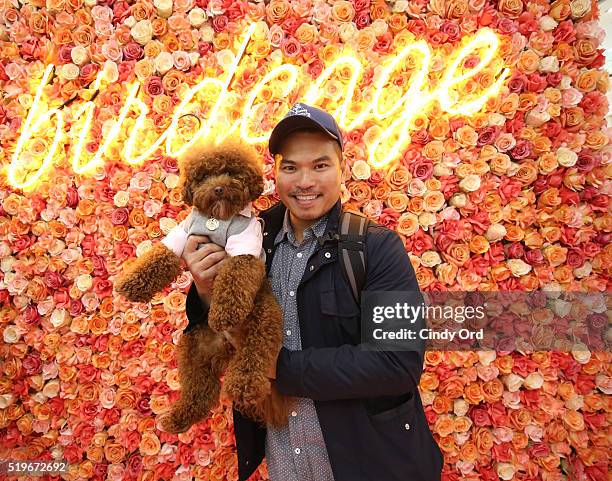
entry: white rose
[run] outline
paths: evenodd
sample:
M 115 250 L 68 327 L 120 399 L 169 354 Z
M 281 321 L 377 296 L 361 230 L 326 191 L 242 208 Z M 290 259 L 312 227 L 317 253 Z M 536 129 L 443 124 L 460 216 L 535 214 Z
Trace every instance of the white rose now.
M 441 262 L 440 255 L 435 251 L 426 251 L 420 256 L 420 261 L 424 266 L 429 267 L 433 267 Z
M 517 392 L 523 384 L 524 380 L 522 377 L 514 373 L 509 374 L 504 376 L 503 375 L 502 380 L 509 392 Z
M 8 394 L 4 394 L 0 395 L 0 409 L 5 409 L 13 403 L 15 399 L 15 396 L 11 393 L 6 393 Z
M 71 51 L 71 58 L 74 64 L 81 66 L 88 61 L 89 57 L 88 52 L 86 48 L 82 46 L 74 46 Z
M 475 174 L 469 174 L 463 179 L 459 182 L 459 187 L 463 190 L 468 192 L 472 192 L 476 191 L 480 188 L 481 184 L 481 180 L 479 175 Z
M 507 268 L 508 267 L 513 275 L 513 276 L 517 277 L 524 276 L 532 270 L 532 266 L 526 263 L 520 259 L 510 259 L 506 261 Z
M 164 51 L 159 53 L 154 60 L 154 64 L 155 70 L 161 74 L 165 74 L 168 71 L 174 66 L 174 62 L 172 54 Z
M 190 64 L 192 67 L 196 65 L 197 64 L 200 57 L 200 56 L 199 52 L 189 52 L 188 55 L 190 60 Z
M 166 18 L 171 17 L 173 4 L 172 0 L 154 0 L 154 5 L 157 9 L 157 14 L 161 17 Z
M 82 274 L 75 278 L 74 283 L 74 284 L 81 292 L 85 292 L 91 289 L 93 282 L 92 277 L 88 274 Z
M 612 394 L 612 379 L 603 373 L 596 374 L 595 383 L 598 389 L 605 394 L 610 395 Z
M 541 59 L 539 66 L 540 71 L 545 72 L 559 72 L 559 62 L 556 56 L 548 56 Z
M 152 241 L 148 239 L 142 242 L 137 246 L 136 251 L 136 257 L 140 257 L 152 247 Z
M 578 343 L 573 345 L 572 350 L 572 355 L 577 362 L 581 364 L 585 364 L 588 363 L 591 357 L 591 353 L 586 345 L 582 343 Z
M 354 162 L 351 170 L 353 178 L 356 180 L 365 180 L 370 178 L 371 174 L 371 169 L 370 165 L 366 162 L 362 160 L 358 160 Z
M 563 317 L 567 316 L 571 312 L 572 303 L 565 301 L 561 299 L 557 299 L 552 302 L 552 309 L 557 316 Z
M 571 2 L 570 1 L 570 5 L 572 16 L 575 19 L 580 18 L 584 16 L 591 11 L 591 0 L 575 0 Z
M 508 463 L 499 463 L 497 467 L 497 474 L 503 481 L 507 481 L 511 480 L 514 476 L 516 470 L 512 464 Z
M 17 342 L 21 338 L 21 334 L 15 325 L 9 325 L 4 329 L 3 333 L 3 337 L 4 341 L 8 344 L 12 344 Z
M 448 166 L 441 163 L 436 163 L 433 169 L 433 173 L 434 177 L 450 176 L 453 172 Z
M 450 205 L 457 208 L 464 208 L 467 203 L 467 198 L 466 194 L 458 192 L 460 193 L 457 193 L 453 194 L 449 200 L 449 205 Z
M 107 60 L 103 65 L 104 77 L 108 83 L 114 83 L 118 81 L 119 75 L 117 64 L 115 62 Z
M 135 41 L 141 45 L 146 45 L 152 38 L 153 32 L 151 22 L 147 19 L 137 22 L 131 29 L 131 34 Z
M 114 195 L 113 199 L 115 207 L 125 207 L 127 204 L 129 200 L 129 193 L 125 191 L 119 191 Z
M 506 235 L 507 231 L 505 227 L 501 224 L 491 224 L 488 228 L 485 234 L 485 238 L 490 242 L 495 242 L 500 240 Z
M 398 0 L 393 4 L 392 11 L 394 13 L 401 13 L 406 11 L 408 7 L 408 1 L 406 0 Z
M 477 353 L 479 360 L 480 363 L 485 366 L 489 366 L 495 360 L 497 356 L 495 351 L 488 350 L 490 351 L 478 351 Z
M 130 14 L 123 22 L 123 24 L 127 26 L 127 27 L 131 29 L 136 23 L 136 19 L 132 16 Z
M 540 107 L 536 107 L 529 112 L 525 118 L 526 125 L 538 127 L 542 125 L 548 121 L 551 117 L 549 113 L 545 110 Z
M 544 379 L 541 373 L 537 372 L 532 372 L 525 378 L 524 383 L 525 387 L 532 390 L 541 388 L 543 384 Z
M 68 63 L 61 66 L 58 73 L 59 77 L 66 80 L 73 80 L 78 78 L 80 71 L 79 67 L 72 63 Z
M 209 24 L 206 23 L 200 27 L 200 37 L 203 42 L 212 42 L 214 38 L 214 31 L 213 27 Z
M 469 404 L 463 399 L 454 399 L 453 411 L 456 416 L 465 416 L 467 413 L 469 409 Z
M 586 261 L 582 266 L 573 270 L 573 273 L 576 278 L 582 278 L 586 277 L 590 275 L 592 271 L 592 265 L 590 262 Z
M 558 162 L 561 166 L 566 167 L 573 167 L 576 163 L 578 158 L 577 154 L 573 151 L 565 147 L 560 147 L 556 153 Z
M 425 231 L 427 231 L 429 226 L 434 225 L 437 223 L 436 215 L 434 213 L 430 212 L 424 212 L 419 215 L 419 224 L 423 227 Z
M 215 53 L 216 58 L 219 65 L 225 69 L 230 67 L 235 60 L 235 55 L 232 51 L 228 49 L 224 49 Z
M 168 173 L 164 179 L 164 183 L 168 189 L 172 189 L 178 186 L 179 184 L 180 177 L 176 174 L 172 173 Z
M 189 11 L 188 16 L 189 21 L 192 26 L 198 28 L 207 20 L 207 16 L 205 11 L 199 7 L 195 7 Z
M 374 32 L 374 33 L 377 37 L 380 36 L 384 35 L 387 31 L 388 30 L 388 26 L 385 20 L 381 19 L 378 19 L 373 22 L 372 22 L 370 26 Z
M 499 113 L 491 113 L 490 115 L 489 113 L 488 124 L 490 126 L 501 126 L 505 124 L 506 120 L 507 120 L 505 116 Z
M 97 0 L 85 0 L 84 3 L 86 6 L 91 8 L 97 5 Z
M 575 394 L 566 400 L 565 405 L 567 409 L 573 410 L 577 411 L 582 409 L 584 406 L 584 400 L 583 396 Z
M 56 329 L 68 325 L 70 322 L 70 317 L 65 309 L 61 308 L 62 309 L 54 309 L 54 310 L 50 317 L 50 322 Z
M 539 21 L 540 27 L 543 31 L 550 31 L 554 29 L 555 29 L 558 24 L 551 16 L 546 15 L 542 17 L 541 17 Z
M 564 75 L 561 80 L 557 88 L 560 90 L 564 90 L 570 88 L 572 85 L 572 78 L 566 75 Z

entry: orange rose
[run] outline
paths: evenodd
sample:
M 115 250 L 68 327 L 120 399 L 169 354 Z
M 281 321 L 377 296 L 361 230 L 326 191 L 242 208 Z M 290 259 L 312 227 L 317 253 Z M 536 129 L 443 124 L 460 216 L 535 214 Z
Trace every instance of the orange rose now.
M 392 188 L 396 190 L 402 190 L 412 179 L 412 175 L 404 165 L 400 164 L 396 164 L 386 172 L 385 179 Z
M 419 226 L 418 217 L 412 213 L 408 212 L 404 212 L 398 219 L 397 232 L 398 232 L 407 236 L 413 235 L 418 230 Z
M 582 92 L 590 92 L 595 90 L 598 81 L 602 73 L 598 70 L 593 69 L 581 72 L 578 76 L 575 82 L 575 87 Z
M 355 15 L 355 11 L 353 5 L 348 1 L 344 0 L 340 0 L 333 3 L 332 10 L 332 16 L 336 21 L 341 22 L 351 22 Z
M 499 379 L 495 379 L 485 382 L 482 386 L 483 398 L 486 403 L 493 403 L 499 401 L 502 397 L 504 391 L 504 387 L 502 383 Z
M 318 32 L 316 26 L 310 24 L 304 23 L 297 28 L 295 32 L 295 38 L 303 45 L 309 44 L 315 41 L 317 37 Z
M 571 9 L 569 0 L 558 0 L 554 1 L 550 7 L 549 15 L 558 22 L 562 21 L 568 18 L 571 13 Z
M 423 207 L 425 211 L 432 212 L 436 212 L 441 209 L 445 202 L 444 194 L 439 191 L 427 191 L 422 199 L 423 203 Z
M 511 442 L 513 446 L 515 451 L 520 451 L 528 447 L 529 442 L 529 438 L 527 436 L 524 432 L 519 432 L 515 431 L 512 438 Z
M 389 196 L 385 202 L 391 208 L 400 213 L 401 213 L 407 210 L 409 200 L 407 196 L 402 192 L 392 191 Z
M 442 415 L 437 418 L 434 427 L 433 431 L 442 437 L 449 436 L 453 433 L 454 429 L 454 423 L 453 418 L 449 415 Z
M 423 148 L 422 152 L 425 157 L 432 160 L 439 160 L 444 152 L 444 144 L 439 140 L 435 140 L 426 144 Z
M 159 438 L 154 433 L 150 432 L 144 432 L 142 435 L 140 444 L 139 449 L 141 454 L 145 456 L 156 456 L 159 452 L 161 448 L 161 444 Z
M 468 441 L 461 446 L 460 451 L 460 458 L 467 462 L 474 462 L 478 459 L 479 455 L 478 451 L 476 447 L 472 442 Z
M 464 384 L 463 379 L 459 378 L 457 375 L 453 375 L 441 383 L 439 391 L 447 396 L 452 399 L 454 399 L 462 397 L 464 390 Z
M 291 10 L 289 2 L 282 0 L 271 0 L 266 7 L 266 14 L 268 19 L 271 23 L 275 23 L 279 24 L 283 22 L 290 13 Z
M 385 1 L 377 0 L 370 8 L 370 15 L 372 22 L 378 19 L 385 19 L 389 14 L 389 8 Z
M 466 386 L 463 396 L 468 403 L 472 404 L 476 404 L 480 403 L 483 399 L 483 395 L 480 383 L 474 382 Z
M 169 363 L 172 359 L 175 354 L 174 344 L 164 343 L 157 349 L 157 356 L 161 361 L 165 363 Z
M 477 427 L 472 429 L 472 438 L 478 452 L 482 454 L 489 453 L 492 448 L 494 444 L 494 440 L 493 436 L 491 432 L 488 428 L 481 427 Z
M 439 281 L 447 285 L 451 285 L 455 281 L 458 272 L 458 268 L 456 264 L 452 263 L 445 263 L 437 266 L 436 269 L 436 275 Z
M 500 0 L 497 8 L 504 16 L 512 19 L 516 18 L 520 15 L 523 10 L 524 6 L 522 0 Z
M 419 266 L 415 271 L 415 276 L 417 280 L 418 284 L 422 289 L 426 288 L 432 284 L 435 280 L 435 278 L 431 270 L 431 269 L 421 266 Z
M 126 454 L 125 448 L 118 443 L 110 442 L 112 443 L 107 443 L 104 447 L 104 453 L 106 458 L 109 462 L 114 464 L 122 462 Z
M 445 396 L 436 396 L 433 402 L 432 407 L 433 411 L 439 414 L 447 413 L 451 410 L 452 406 L 451 400 Z
M 387 23 L 389 27 L 394 34 L 404 31 L 406 28 L 408 19 L 405 14 L 394 13 L 387 19 Z
M 468 245 L 460 243 L 453 243 L 447 251 L 442 253 L 442 254 L 446 260 L 458 266 L 463 266 L 470 258 L 470 250 Z
M 450 0 L 447 4 L 446 14 L 448 18 L 453 19 L 459 19 L 463 17 L 466 13 L 468 9 L 468 2 L 465 0 Z
M 508 419 L 509 423 L 519 431 L 523 431 L 526 426 L 531 422 L 531 415 L 530 411 L 522 407 L 515 410 L 509 410 L 508 415 Z
M 471 238 L 469 242 L 469 248 L 472 253 L 479 254 L 483 254 L 488 251 L 490 246 L 489 243 L 485 237 L 480 235 L 476 235 Z

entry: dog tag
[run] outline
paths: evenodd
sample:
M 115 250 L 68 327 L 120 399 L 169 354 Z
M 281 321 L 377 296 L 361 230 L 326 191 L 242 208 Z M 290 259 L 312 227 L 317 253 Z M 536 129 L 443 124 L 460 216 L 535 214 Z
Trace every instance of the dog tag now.
M 212 231 L 216 230 L 219 226 L 219 222 L 217 219 L 213 218 L 209 218 L 206 222 L 206 228 Z

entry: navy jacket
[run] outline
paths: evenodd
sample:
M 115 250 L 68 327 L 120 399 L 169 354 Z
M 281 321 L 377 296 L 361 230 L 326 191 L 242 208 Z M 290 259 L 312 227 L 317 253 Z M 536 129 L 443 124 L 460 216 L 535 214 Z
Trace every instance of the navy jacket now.
M 317 247 L 309 262 L 297 292 L 302 351 L 290 351 L 283 347 L 278 356 L 276 382 L 280 392 L 288 395 L 312 398 L 314 402 L 331 464 L 335 481 L 439 481 L 441 476 L 443 456 L 429 429 L 417 387 L 422 373 L 424 352 L 392 351 L 365 351 L 360 349 L 360 310 L 354 299 L 338 258 L 337 243 L 330 241 Z M 395 232 L 374 224 L 368 229 L 366 242 L 367 272 L 364 290 L 419 290 L 415 274 L 400 237 Z M 246 481 L 260 464 L 265 454 L 265 429 L 234 410 L 233 415 L 238 458 L 239 481 Z M 280 203 L 259 215 L 265 221 L 264 243 L 268 273 L 274 254 L 274 240 L 282 225 L 286 207 Z M 199 322 L 207 322 L 207 306 L 203 306 L 192 283 L 187 299 L 188 330 Z M 325 234 L 337 232 L 341 206 L 339 201 L 331 211 Z

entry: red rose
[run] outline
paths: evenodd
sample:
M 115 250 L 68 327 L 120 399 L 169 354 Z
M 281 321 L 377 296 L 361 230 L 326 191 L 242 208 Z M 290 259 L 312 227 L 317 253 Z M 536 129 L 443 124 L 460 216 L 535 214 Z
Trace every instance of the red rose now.
M 517 134 L 523 129 L 524 125 L 524 112 L 517 112 L 513 119 L 508 119 L 505 125 L 505 128 L 508 133 Z
M 371 173 L 370 177 L 367 181 L 370 186 L 374 186 L 380 183 L 384 178 L 384 173 L 379 170 L 372 170 Z
M 538 22 L 535 17 L 533 13 L 529 12 L 522 12 L 517 21 L 518 26 L 518 30 L 523 36 L 529 37 L 532 33 L 540 30 Z
M 473 421 L 476 426 L 480 427 L 487 426 L 491 426 L 491 421 L 489 415 L 486 410 L 482 407 L 474 407 L 469 414 L 470 417 Z
M 596 431 L 602 427 L 605 421 L 605 417 L 604 413 L 594 412 L 583 412 L 583 417 L 586 425 L 591 428 L 592 431 Z
M 125 207 L 121 207 L 123 208 L 118 208 L 114 210 L 111 214 L 111 222 L 115 225 L 125 225 L 128 220 L 129 216 L 129 212 L 127 208 Z
M 83 66 L 82 66 L 80 70 L 79 77 L 83 85 L 86 85 L 94 81 L 97 75 L 99 70 L 99 66 L 93 63 L 89 63 Z
M 525 255 L 524 248 L 522 244 L 518 242 L 513 242 L 508 248 L 508 253 L 507 257 L 509 258 L 518 259 L 523 259 Z
M 387 32 L 381 36 L 373 48 L 373 50 L 379 53 L 386 54 L 388 53 L 392 44 L 393 38 L 392 34 L 389 32 Z
M 369 0 L 353 0 L 353 4 L 355 11 L 359 12 L 364 10 L 368 10 L 369 11 L 371 5 L 371 1 Z
M 112 295 L 113 287 L 112 283 L 108 279 L 104 279 L 96 278 L 94 280 L 93 289 L 96 294 L 99 298 L 103 298 Z
M 477 145 L 480 147 L 488 144 L 492 144 L 499 135 L 500 129 L 498 126 L 490 126 L 480 130 Z
M 506 202 L 517 197 L 522 189 L 522 185 L 519 181 L 504 177 L 501 182 L 498 188 L 498 192 L 502 198 L 503 201 Z
M 72 299 L 70 302 L 69 311 L 70 315 L 74 317 L 77 316 L 82 313 L 82 312 L 84 308 L 82 302 L 78 299 Z
M 528 140 L 519 140 L 516 145 L 511 151 L 511 154 L 514 159 L 519 160 L 533 156 L 532 155 L 532 143 Z
M 453 243 L 453 239 L 447 235 L 439 232 L 434 241 L 437 249 L 438 250 L 443 252 L 447 250 L 449 246 Z
M 554 72 L 552 73 L 548 73 L 547 76 L 547 81 L 550 86 L 555 87 L 559 84 L 562 79 L 563 75 L 562 73 L 558 72 Z
M 41 361 L 38 355 L 33 354 L 29 354 L 23 358 L 22 362 L 22 366 L 26 375 L 31 376 L 36 374 L 40 372 L 41 368 Z
M 137 43 L 132 41 L 123 47 L 123 53 L 125 60 L 139 60 L 143 57 L 144 53 L 142 46 Z
M 370 25 L 371 21 L 369 11 L 365 10 L 362 10 L 357 12 L 353 21 L 356 25 L 358 29 L 362 29 Z
M 377 222 L 387 228 L 393 229 L 396 227 L 397 223 L 400 213 L 390 208 L 384 208 Z
M 520 71 L 516 70 L 512 75 L 507 84 L 509 91 L 515 93 L 519 93 L 523 91 L 527 82 L 527 76 Z
M 588 172 L 599 165 L 599 161 L 598 160 L 590 149 L 583 149 L 578 155 L 578 159 L 576 165 L 577 169 L 582 172 Z
M 123 1 L 116 1 L 113 6 L 113 23 L 120 23 L 127 18 L 130 14 L 130 6 L 127 2 Z
M 546 78 L 542 76 L 537 73 L 533 73 L 528 76 L 528 82 L 527 87 L 530 92 L 535 92 L 539 93 L 543 91 L 547 87 L 547 83 Z
M 114 247 L 114 253 L 115 257 L 119 260 L 124 261 L 130 258 L 134 257 L 135 251 L 135 247 L 125 242 L 117 242 Z
M 161 160 L 161 164 L 163 169 L 167 172 L 172 173 L 177 173 L 178 171 L 178 163 L 176 159 L 171 157 L 163 156 Z
M 606 97 L 601 93 L 597 91 L 593 91 L 591 92 L 587 92 L 583 97 L 579 105 L 584 110 L 586 114 L 593 114 L 604 115 L 608 107 L 608 103 Z
M 423 145 L 427 144 L 430 140 L 429 132 L 425 129 L 421 129 L 411 134 L 411 143 L 414 144 Z
M 554 29 L 553 34 L 556 43 L 563 42 L 568 43 L 572 43 L 576 38 L 576 36 L 572 20 L 567 20 L 559 23 L 559 25 Z
M 231 4 L 225 13 L 226 13 L 230 21 L 234 22 L 239 20 L 244 17 L 246 12 L 245 3 L 241 2 L 232 2 Z
M 507 418 L 507 414 L 505 406 L 499 401 L 488 405 L 488 413 L 493 425 L 496 426 L 508 426 Z
M 546 261 L 545 260 L 540 248 L 528 250 L 525 254 L 525 259 L 530 265 L 535 266 L 544 265 Z
M 314 79 L 315 79 L 320 75 L 323 70 L 325 66 L 322 60 L 318 58 L 314 58 L 309 64 L 308 69 L 308 74 Z
M 480 276 L 484 276 L 488 273 L 490 268 L 490 263 L 481 255 L 472 257 L 466 264 L 465 267 L 468 272 L 473 272 Z
M 24 235 L 20 235 L 13 243 L 14 248 L 18 252 L 22 252 L 29 248 L 33 243 L 32 239 L 31 237 L 25 234 Z
M 448 35 L 439 30 L 430 30 L 428 33 L 428 43 L 434 46 L 439 46 L 447 42 L 448 40 Z
M 407 29 L 411 32 L 417 37 L 421 37 L 422 38 L 427 30 L 427 27 L 423 19 L 412 19 L 407 22 Z
M 164 90 L 161 78 L 157 76 L 152 76 L 147 78 L 144 85 L 144 88 L 148 95 L 152 96 L 156 96 L 162 94 L 163 94 Z
M 509 18 L 503 17 L 499 19 L 497 25 L 497 29 L 500 34 L 509 36 L 517 31 L 517 25 L 515 21 Z
M 63 286 L 64 282 L 64 277 L 60 273 L 51 271 L 47 271 L 44 278 L 45 282 L 45 285 L 51 289 L 56 290 Z
M 63 64 L 72 62 L 71 53 L 71 51 L 74 46 L 73 44 L 67 44 L 60 46 L 60 47 L 58 51 L 58 63 Z
M 225 30 L 229 21 L 228 17 L 225 15 L 217 15 L 219 16 L 214 16 L 212 20 L 212 25 L 215 32 L 217 33 L 221 32 Z
M 28 305 L 25 309 L 23 315 L 23 319 L 25 323 L 29 326 L 34 326 L 32 325 L 37 324 L 40 319 L 40 315 L 36 307 L 32 305 Z
M 40 48 L 39 39 L 35 37 L 26 40 L 20 44 L 19 49 L 20 55 L 23 60 L 32 61 L 38 58 L 40 52 Z
M 547 456 L 550 454 L 550 450 L 547 444 L 543 443 L 537 443 L 528 448 L 528 450 L 530 457 L 534 458 L 539 458 Z
M 423 157 L 410 165 L 409 169 L 415 178 L 422 180 L 425 180 L 431 177 L 433 172 L 433 164 L 431 160 L 430 160 Z
M 129 456 L 127 463 L 126 469 L 129 476 L 129 478 L 138 478 L 142 474 L 143 468 L 142 456 L 138 453 L 134 453 Z
M 568 251 L 566 259 L 567 265 L 573 268 L 581 267 L 584 263 L 585 259 L 583 253 L 577 248 L 573 248 Z
M 107 426 L 117 424 L 121 416 L 121 412 L 118 407 L 114 407 L 109 409 L 101 409 L 102 418 Z
M 98 401 L 87 401 L 80 404 L 80 410 L 79 408 L 80 417 L 85 420 L 92 420 L 97 415 L 98 411 Z

